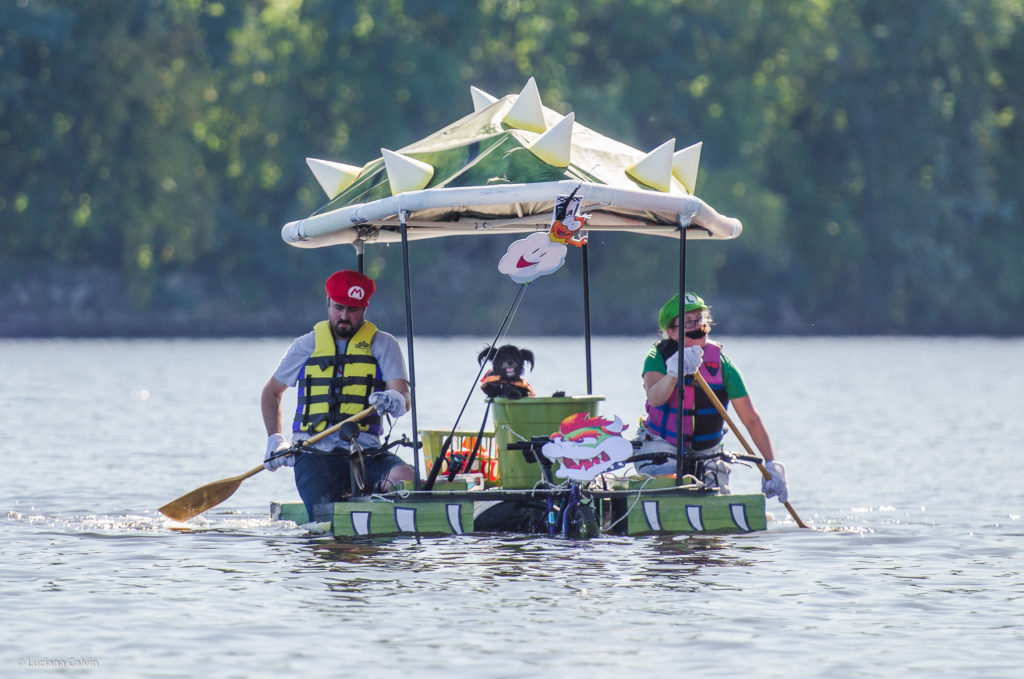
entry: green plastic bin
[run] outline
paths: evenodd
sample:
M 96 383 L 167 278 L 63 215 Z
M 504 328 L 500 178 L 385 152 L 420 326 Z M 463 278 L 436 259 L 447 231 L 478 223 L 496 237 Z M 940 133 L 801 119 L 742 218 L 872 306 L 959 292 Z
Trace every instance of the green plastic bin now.
M 604 400 L 603 396 L 588 395 L 583 396 L 512 399 L 496 398 L 493 403 L 495 438 L 499 452 L 500 483 L 503 488 L 515 489 L 532 488 L 541 478 L 541 464 L 524 460 L 523 451 L 507 449 L 508 444 L 536 436 L 549 435 L 558 431 L 561 421 L 574 413 L 585 412 L 592 416 L 598 414 L 598 402 Z M 555 462 L 553 470 L 559 467 Z

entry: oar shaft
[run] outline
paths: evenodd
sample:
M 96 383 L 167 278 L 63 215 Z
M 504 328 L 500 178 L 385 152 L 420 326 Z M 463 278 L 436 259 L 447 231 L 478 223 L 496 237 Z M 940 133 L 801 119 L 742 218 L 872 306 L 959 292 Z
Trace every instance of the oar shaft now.
M 771 474 L 761 462 L 762 458 L 755 453 L 729 415 L 722 403 L 703 377 L 699 371 L 694 373 L 694 380 L 703 390 L 740 442 L 749 455 L 756 458 L 755 463 L 765 479 L 772 479 Z M 783 503 L 799 527 L 807 528 L 788 501 Z
M 290 447 L 279 451 L 268 457 L 267 460 L 271 460 L 276 459 L 301 452 L 300 449 L 321 440 L 340 429 L 344 424 L 359 421 L 374 411 L 376 409 L 372 406 L 343 421 L 338 423 L 311 437 L 297 442 Z M 250 473 L 243 478 L 247 478 L 254 474 Z
M 338 431 L 344 425 L 351 422 L 357 422 L 363 419 L 375 411 L 375 407 L 371 406 L 363 410 L 338 423 L 334 424 L 323 431 L 303 441 L 299 442 L 299 445 L 309 445 L 317 442 Z
M 238 477 L 239 481 L 245 480 L 257 474 L 265 469 L 265 465 L 260 465 L 257 467 L 255 467 L 242 475 Z
M 761 460 L 762 458 L 755 453 L 733 421 L 724 406 L 699 372 L 695 372 L 693 378 L 712 402 L 716 409 L 723 418 L 740 442 L 749 455 Z M 766 478 L 771 478 L 771 475 L 758 461 L 757 464 Z

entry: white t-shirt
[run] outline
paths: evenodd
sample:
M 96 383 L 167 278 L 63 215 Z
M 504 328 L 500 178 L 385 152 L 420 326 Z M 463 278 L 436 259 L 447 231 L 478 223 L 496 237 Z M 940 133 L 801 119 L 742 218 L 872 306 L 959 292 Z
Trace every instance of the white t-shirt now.
M 376 360 L 381 371 L 381 379 L 385 382 L 396 379 L 408 381 L 408 372 L 398 341 L 394 336 L 378 329 L 371 341 L 370 351 Z M 283 356 L 273 377 L 287 386 L 296 387 L 302 369 L 315 349 L 315 330 L 310 332 L 295 339 Z M 336 432 L 317 442 L 314 446 L 319 449 L 328 451 L 338 447 L 348 448 L 348 444 L 340 439 Z M 365 432 L 361 432 L 357 443 L 366 448 L 379 445 L 380 441 L 378 436 Z M 340 354 L 346 352 L 348 340 L 336 340 L 337 349 Z M 305 432 L 296 432 L 293 436 L 294 441 L 307 439 L 311 435 Z

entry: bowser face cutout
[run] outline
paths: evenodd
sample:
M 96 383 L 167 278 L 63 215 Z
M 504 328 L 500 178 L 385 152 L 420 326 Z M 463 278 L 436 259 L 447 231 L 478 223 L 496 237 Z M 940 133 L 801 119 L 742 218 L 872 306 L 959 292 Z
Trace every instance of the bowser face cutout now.
M 623 466 L 625 462 L 633 453 L 632 443 L 620 435 L 627 428 L 617 416 L 612 421 L 599 417 L 592 417 L 587 413 L 576 413 L 564 419 L 560 425 L 559 430 L 551 435 L 551 441 L 543 446 L 540 452 L 550 459 L 560 463 L 556 476 L 577 481 L 588 481 L 607 471 Z

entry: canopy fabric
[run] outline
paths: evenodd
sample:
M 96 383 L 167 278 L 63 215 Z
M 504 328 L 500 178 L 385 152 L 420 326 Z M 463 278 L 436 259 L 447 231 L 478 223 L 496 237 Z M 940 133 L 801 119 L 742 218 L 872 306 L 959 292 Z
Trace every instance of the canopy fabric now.
M 398 150 L 398 154 L 433 167 L 433 173 L 424 188 L 394 193 L 383 156 L 363 165 L 356 179 L 319 211 L 307 218 L 284 225 L 282 239 L 295 247 L 314 248 L 346 243 L 395 242 L 400 240 L 399 214 L 407 214 L 408 237 L 412 240 L 442 236 L 540 231 L 549 229 L 555 197 L 577 190 L 583 201 L 582 212 L 590 215 L 586 228 L 591 231 L 621 231 L 679 237 L 680 225 L 687 226 L 687 238 L 728 239 L 737 237 L 743 228 L 738 220 L 721 215 L 672 177 L 668 192 L 647 188 L 626 171 L 648 155 L 571 121 L 568 168 L 547 163 L 529 148 L 542 134 L 512 127 L 503 122 L 518 95 L 509 95 L 415 143 Z M 549 130 L 564 118 L 557 112 L 543 108 L 544 120 Z

